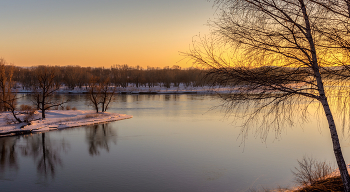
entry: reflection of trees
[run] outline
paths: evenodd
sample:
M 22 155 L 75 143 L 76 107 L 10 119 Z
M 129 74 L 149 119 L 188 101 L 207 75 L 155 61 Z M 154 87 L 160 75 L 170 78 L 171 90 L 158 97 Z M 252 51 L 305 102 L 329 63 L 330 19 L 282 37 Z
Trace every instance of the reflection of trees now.
M 18 169 L 18 165 L 17 158 L 18 160 L 16 148 L 17 137 L 8 137 L 6 138 L 1 138 L 0 141 L 0 172 L 4 172 L 6 168 L 12 168 L 17 170 Z
M 170 101 L 170 95 L 164 95 L 164 100 L 166 101 Z
M 109 146 L 110 142 L 113 142 L 116 146 L 116 139 L 117 135 L 110 127 L 109 129 L 109 124 L 102 124 L 98 125 L 94 125 L 90 127 L 87 128 L 86 134 L 87 140 L 89 147 L 89 152 L 91 156 L 95 155 L 99 155 L 101 149 L 105 149 L 108 153 L 109 151 Z
M 132 97 L 134 102 L 140 101 L 139 95 L 133 95 L 133 97 Z
M 45 132 L 41 134 L 34 135 L 32 136 L 27 138 L 27 145 L 22 148 L 22 152 L 24 156 L 31 156 L 33 157 L 36 164 L 38 173 L 46 177 L 50 174 L 53 178 L 54 177 L 56 169 L 57 164 L 58 165 L 62 166 L 62 161 L 60 157 L 60 152 L 66 150 L 68 146 L 62 139 L 62 141 L 58 143 L 54 142 L 51 142 L 50 138 L 45 136 Z
M 118 95 L 118 96 L 121 100 L 123 103 L 127 103 L 127 95 Z

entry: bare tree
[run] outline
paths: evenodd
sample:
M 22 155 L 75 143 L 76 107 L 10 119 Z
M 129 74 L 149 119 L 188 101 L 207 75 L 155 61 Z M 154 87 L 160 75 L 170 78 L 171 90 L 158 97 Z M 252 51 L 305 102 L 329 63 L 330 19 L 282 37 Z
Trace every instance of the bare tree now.
M 115 93 L 115 87 L 110 84 L 109 78 L 108 78 L 102 82 L 97 83 L 97 79 L 98 78 L 94 77 L 90 80 L 89 91 L 89 97 L 90 101 L 97 113 L 99 112 L 99 105 L 101 105 L 101 112 L 105 112 L 108 109 L 109 105 L 113 99 L 113 97 Z
M 100 101 L 101 107 L 101 111 L 104 112 L 109 108 L 109 106 L 113 99 L 114 93 L 115 95 L 116 88 L 113 86 L 111 86 L 109 79 L 107 79 L 102 83 L 100 83 L 101 97 Z
M 59 102 L 53 101 L 52 97 L 55 93 L 60 87 L 60 83 L 54 80 L 55 76 L 55 69 L 47 66 L 39 66 L 35 68 L 36 73 L 35 74 L 37 78 L 37 82 L 34 88 L 35 92 L 35 99 L 34 103 L 36 104 L 37 108 L 41 110 L 43 120 L 46 116 L 45 115 L 46 110 L 50 109 L 51 107 L 60 106 L 65 103 L 67 102 L 65 101 L 61 101 Z
M 295 167 L 295 170 L 293 171 L 292 172 L 295 177 L 295 182 L 302 185 L 314 184 L 317 180 L 324 179 L 331 174 L 334 170 L 330 164 L 324 161 L 318 161 L 312 157 L 308 157 L 304 156 L 301 160 L 298 160 L 298 163 L 299 167 Z
M 16 111 L 17 100 L 16 93 L 13 92 L 12 89 L 14 85 L 13 78 L 14 70 L 14 66 L 10 65 L 8 65 L 6 61 L 2 58 L 0 58 L 0 111 L 11 111 L 12 114 L 15 119 L 17 123 L 22 123 L 21 119 L 17 117 Z
M 344 185 L 345 191 L 350 191 L 350 179 L 343 156 L 329 100 L 334 96 L 342 93 L 344 86 L 336 92 L 334 88 L 326 89 L 339 83 L 336 72 L 331 77 L 327 71 L 332 71 L 334 66 L 348 66 L 347 58 L 349 47 L 345 42 L 349 42 L 349 22 L 348 1 L 342 0 L 323 1 L 319 0 L 216 0 L 215 4 L 218 8 L 219 15 L 218 19 L 210 23 L 213 30 L 210 37 L 199 37 L 199 41 L 194 41 L 192 49 L 185 55 L 193 59 L 194 63 L 209 68 L 207 78 L 215 85 L 233 86 L 234 93 L 222 96 L 228 111 L 236 110 L 241 113 L 250 114 L 242 131 L 243 139 L 247 136 L 249 128 L 248 124 L 259 115 L 263 114 L 262 124 L 258 126 L 262 138 L 266 138 L 268 132 L 273 128 L 279 135 L 284 121 L 293 124 L 292 116 L 297 115 L 291 111 L 292 104 L 301 108 L 299 113 L 305 113 L 310 103 L 316 101 L 320 104 L 327 119 L 332 141 L 335 156 Z
M 1 101 L 0 106 L 0 110 L 3 111 L 7 111 L 9 110 L 9 106 L 4 101 L 12 100 L 11 99 L 13 95 L 12 93 L 12 89 L 13 81 L 12 83 L 13 70 L 11 66 L 9 66 L 5 60 L 1 58 L 0 61 L 0 99 Z

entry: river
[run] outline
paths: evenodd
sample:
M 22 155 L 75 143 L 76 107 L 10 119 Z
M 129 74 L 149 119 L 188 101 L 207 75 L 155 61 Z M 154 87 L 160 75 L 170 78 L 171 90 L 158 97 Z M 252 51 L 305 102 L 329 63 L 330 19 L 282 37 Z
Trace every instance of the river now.
M 284 127 L 281 135 L 276 138 L 274 133 L 270 133 L 266 142 L 262 141 L 259 136 L 251 132 L 244 144 L 239 136 L 241 120 L 227 117 L 223 111 L 212 107 L 220 105 L 220 99 L 212 95 L 118 95 L 109 111 L 125 114 L 133 115 L 133 118 L 106 124 L 82 127 L 29 135 L 0 138 L 1 149 L 0 164 L 0 177 L 1 191 L 232 191 L 237 192 L 263 188 L 290 187 L 294 186 L 292 171 L 297 164 L 297 160 L 306 155 L 324 161 L 335 162 L 328 129 L 321 115 L 319 120 L 311 116 L 307 122 L 290 127 Z M 93 109 L 87 105 L 86 95 L 63 95 L 58 95 L 56 99 L 69 100 L 68 106 L 83 110 Z M 343 152 L 346 160 L 350 160 L 350 143 L 349 138 L 340 134 Z M 24 97 L 18 104 L 30 103 L 30 97 Z

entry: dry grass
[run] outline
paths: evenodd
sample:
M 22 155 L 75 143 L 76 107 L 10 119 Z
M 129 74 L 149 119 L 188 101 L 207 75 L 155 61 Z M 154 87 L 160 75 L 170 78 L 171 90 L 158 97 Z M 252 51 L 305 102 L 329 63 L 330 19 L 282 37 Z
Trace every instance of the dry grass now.
M 344 191 L 344 189 L 342 181 L 340 176 L 335 176 L 337 177 L 333 177 L 319 180 L 310 185 L 309 185 L 297 190 L 294 191 L 296 192 L 340 192 Z
M 36 109 L 32 106 L 23 104 L 21 105 L 20 106 L 20 110 L 26 115 L 23 117 L 23 121 L 25 122 L 29 122 L 35 119 L 35 113 Z
M 295 178 L 296 183 L 302 186 L 297 190 L 293 190 L 296 192 L 312 192 L 321 191 L 328 192 L 343 191 L 343 184 L 340 176 L 330 177 L 334 170 L 334 169 L 329 163 L 322 161 L 318 161 L 312 158 L 308 157 L 303 157 L 303 159 L 298 162 L 299 168 L 295 167 L 295 171 L 293 171 Z
M 329 163 L 322 161 L 318 161 L 313 158 L 304 156 L 301 160 L 298 160 L 298 163 L 299 167 L 295 167 L 295 171 L 291 171 L 293 172 L 295 178 L 295 182 L 300 185 L 308 185 L 313 184 L 317 181 L 325 178 L 330 175 L 333 171 L 334 169 Z
M 344 190 L 343 184 L 340 176 L 337 176 L 333 177 L 325 178 L 314 182 L 313 184 L 309 185 L 305 185 L 296 190 L 290 190 L 282 188 L 271 190 L 266 189 L 258 190 L 251 190 L 248 192 L 343 192 Z
M 88 114 L 86 115 L 85 115 L 84 119 L 85 117 L 85 119 L 98 117 L 100 115 L 98 114 Z
M 296 189 L 292 190 L 281 188 L 272 190 L 262 189 L 257 191 L 265 192 L 339 192 L 344 190 L 342 181 L 340 176 L 334 176 L 334 170 L 330 164 L 326 162 L 322 161 L 318 161 L 313 158 L 307 157 L 304 156 L 301 160 L 298 160 L 299 167 L 295 167 L 295 171 L 292 171 L 295 177 L 295 182 L 301 186 Z M 255 190 L 250 190 L 250 192 L 258 192 Z
M 29 105 L 22 104 L 21 106 L 20 104 L 20 111 L 32 111 L 33 109 L 33 107 Z
M 279 188 L 271 190 L 269 189 L 264 188 L 259 190 L 254 189 L 250 189 L 249 192 L 284 192 L 289 191 L 289 190 L 285 188 L 279 187 Z

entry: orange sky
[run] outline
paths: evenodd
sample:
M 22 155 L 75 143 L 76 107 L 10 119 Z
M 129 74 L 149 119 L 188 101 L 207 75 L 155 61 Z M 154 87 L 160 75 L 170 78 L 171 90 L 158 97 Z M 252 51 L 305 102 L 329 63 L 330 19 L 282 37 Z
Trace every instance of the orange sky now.
M 52 65 L 74 65 L 98 67 L 102 66 L 109 67 L 115 64 L 127 64 L 133 66 L 139 65 L 143 67 L 160 67 L 178 65 L 182 67 L 190 67 L 191 63 L 184 61 L 179 62 L 183 57 L 179 55 L 179 51 L 187 51 L 194 36 L 200 34 L 207 34 L 210 30 L 205 24 L 209 19 L 214 17 L 215 11 L 212 7 L 212 3 L 205 0 L 124 0 L 102 0 L 98 1 L 90 0 L 63 0 L 59 1 L 43 0 L 12 0 L 10 1 L 0 1 L 0 22 L 2 26 L 0 33 L 0 56 L 9 62 L 19 66 Z

